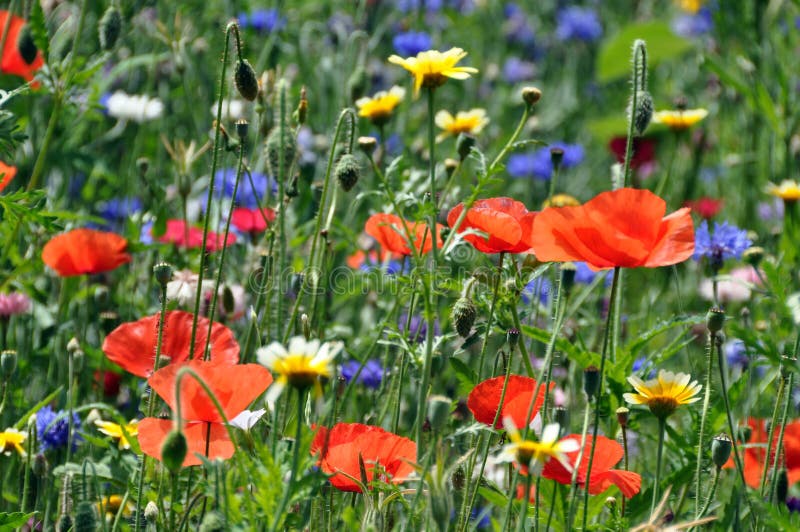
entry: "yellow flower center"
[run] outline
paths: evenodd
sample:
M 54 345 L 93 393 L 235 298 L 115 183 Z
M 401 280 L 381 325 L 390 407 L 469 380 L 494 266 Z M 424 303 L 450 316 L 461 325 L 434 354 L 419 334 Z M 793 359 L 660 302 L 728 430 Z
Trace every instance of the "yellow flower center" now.
M 522 440 L 515 444 L 515 450 L 517 462 L 524 466 L 528 466 L 533 462 L 538 462 L 545 463 L 548 459 L 556 454 L 553 445 L 549 443 L 537 442 L 529 440 Z
M 325 361 L 314 361 L 313 357 L 302 354 L 289 354 L 288 356 L 278 359 L 275 363 L 273 370 L 282 377 L 292 386 L 298 388 L 305 388 L 313 386 L 318 379 L 323 378 L 329 378 L 331 374 L 330 369 Z
M 679 405 L 679 402 L 672 396 L 656 396 L 649 399 L 648 406 L 651 412 L 659 419 L 664 419 L 673 413 Z
M 546 200 L 543 204 L 543 208 L 553 207 L 579 206 L 580 202 L 572 196 L 567 194 L 556 194 L 550 199 Z

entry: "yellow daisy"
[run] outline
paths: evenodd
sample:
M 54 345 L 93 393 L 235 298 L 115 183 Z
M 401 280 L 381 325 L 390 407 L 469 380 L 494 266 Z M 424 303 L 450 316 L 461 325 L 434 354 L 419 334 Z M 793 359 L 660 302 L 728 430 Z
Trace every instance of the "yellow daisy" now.
M 574 197 L 570 195 L 561 193 L 563 194 L 556 194 L 551 198 L 544 201 L 542 208 L 552 207 L 556 208 L 559 207 L 576 206 L 580 206 L 580 202 Z
M 294 336 L 289 341 L 288 349 L 281 344 L 276 342 L 257 350 L 258 362 L 270 369 L 276 378 L 267 393 L 266 400 L 270 402 L 274 402 L 287 384 L 301 390 L 313 387 L 317 398 L 322 394 L 321 379 L 329 379 L 332 375 L 332 362 L 343 346 L 340 342 L 322 344 L 316 339 L 307 341 L 303 336 Z
M 505 429 L 511 441 L 509 444 L 505 445 L 497 460 L 501 462 L 516 462 L 520 465 L 525 467 L 533 474 L 538 474 L 546 462 L 553 458 L 559 461 L 568 471 L 572 470 L 567 454 L 574 451 L 578 450 L 579 446 L 577 441 L 570 439 L 559 441 L 559 424 L 549 424 L 543 429 L 540 441 L 523 440 L 510 417 L 506 417 L 503 421 Z
M 390 63 L 400 65 L 414 75 L 414 96 L 418 96 L 420 87 L 436 88 L 445 83 L 447 78 L 463 80 L 469 78 L 471 74 L 478 73 L 477 69 L 470 67 L 460 67 L 454 66 L 468 54 L 463 49 L 454 47 L 444 53 L 436 50 L 430 50 L 418 53 L 416 57 L 402 58 L 396 55 L 392 55 L 388 59 Z
M 102 499 L 102 503 L 98 503 L 98 512 L 104 512 L 107 519 L 113 519 L 122 508 L 122 516 L 127 517 L 133 513 L 134 505 L 127 500 L 123 509 L 122 507 L 123 497 L 118 495 L 110 495 Z
M 377 125 L 385 124 L 391 117 L 394 110 L 405 97 L 405 89 L 398 86 L 394 86 L 388 91 L 381 91 L 370 97 L 359 98 L 355 103 L 359 111 L 359 116 L 365 117 Z
M 653 414 L 662 419 L 670 415 L 678 406 L 693 403 L 700 399 L 699 394 L 703 386 L 691 380 L 691 375 L 660 370 L 656 379 L 650 380 L 646 382 L 636 376 L 629 376 L 628 381 L 638 393 L 626 393 L 622 395 L 629 404 L 647 405 Z
M 0 452 L 8 456 L 15 450 L 21 457 L 26 455 L 25 449 L 21 446 L 27 438 L 27 434 L 19 431 L 14 428 L 9 428 L 0 433 Z
M 677 3 L 682 10 L 689 12 L 693 14 L 698 12 L 703 5 L 705 0 L 676 0 Z
M 687 129 L 701 121 L 708 115 L 707 109 L 688 109 L 686 110 L 674 110 L 658 111 L 654 113 L 652 119 L 653 123 L 663 124 L 674 130 L 682 130 Z
M 119 449 L 130 449 L 130 443 L 125 434 L 126 432 L 129 437 L 136 437 L 138 434 L 138 420 L 132 420 L 131 422 L 124 425 L 124 433 L 120 425 L 109 421 L 97 420 L 96 419 L 95 424 L 100 432 L 118 441 Z
M 435 116 L 435 123 L 439 128 L 445 130 L 435 138 L 439 142 L 451 135 L 456 136 L 461 133 L 473 134 L 477 134 L 489 123 L 489 119 L 486 114 L 485 110 L 480 108 L 476 108 L 469 111 L 458 111 L 455 117 L 449 112 L 444 110 L 439 111 Z
M 795 202 L 800 200 L 800 184 L 793 180 L 783 180 L 778 186 L 772 183 L 768 184 L 765 192 L 789 202 Z

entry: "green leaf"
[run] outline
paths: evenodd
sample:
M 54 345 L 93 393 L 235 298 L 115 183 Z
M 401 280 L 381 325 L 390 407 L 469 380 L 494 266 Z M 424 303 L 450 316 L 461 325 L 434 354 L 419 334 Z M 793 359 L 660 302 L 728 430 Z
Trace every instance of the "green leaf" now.
M 41 52 L 46 61 L 49 57 L 49 35 L 41 2 L 32 2 L 31 12 L 29 19 L 29 23 L 33 40 L 36 46 Z
M 462 361 L 454 357 L 449 359 L 450 364 L 456 373 L 456 377 L 459 383 L 459 394 L 468 395 L 470 391 L 474 388 L 477 383 L 477 374 Z
M 21 430 L 27 422 L 28 418 L 46 405 L 53 401 L 61 392 L 63 388 L 63 384 L 42 400 L 35 405 L 22 416 L 19 420 L 14 426 L 17 430 Z
M 32 517 L 37 513 L 35 512 L 28 513 L 20 512 L 12 512 L 10 513 L 4 512 L 0 514 L 0 532 L 11 531 L 23 525 Z
M 596 65 L 597 81 L 601 83 L 606 83 L 622 77 L 629 77 L 631 70 L 631 64 L 630 60 L 633 42 L 637 39 L 642 39 L 646 42 L 647 48 L 648 65 L 651 69 L 661 61 L 678 57 L 692 47 L 692 42 L 673 34 L 667 22 L 655 21 L 656 22 L 637 23 L 626 26 L 610 39 L 604 41 L 599 52 Z

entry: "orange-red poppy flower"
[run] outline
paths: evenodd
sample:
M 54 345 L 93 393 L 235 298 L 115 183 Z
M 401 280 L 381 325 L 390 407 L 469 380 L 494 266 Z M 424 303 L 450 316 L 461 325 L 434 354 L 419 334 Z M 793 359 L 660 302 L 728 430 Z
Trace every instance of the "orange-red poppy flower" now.
M 682 206 L 687 207 L 704 219 L 709 220 L 718 214 L 722 208 L 724 200 L 707 197 L 702 197 L 695 200 L 686 200 Z
M 383 480 L 397 484 L 403 482 L 414 470 L 413 464 L 416 457 L 417 445 L 411 440 L 386 431 L 379 427 L 353 423 L 338 423 L 329 430 L 323 426 L 319 428 L 311 445 L 311 454 L 319 454 L 318 465 L 324 473 L 332 475 L 329 480 L 334 487 L 342 491 L 361 492 L 361 487 L 352 479 L 361 480 L 359 456 L 365 467 L 368 484 L 377 476 Z
M 189 450 L 183 463 L 184 467 L 202 464 L 200 456 L 206 456 L 210 459 L 229 459 L 236 449 L 222 421 L 234 419 L 272 384 L 272 376 L 268 370 L 259 364 L 232 365 L 224 361 L 194 359 L 184 364 L 174 364 L 161 369 L 148 378 L 149 386 L 175 411 L 177 398 L 176 379 L 178 371 L 184 367 L 191 368 L 208 387 L 219 403 L 225 415 L 224 419 L 203 387 L 192 375 L 185 375 L 180 383 L 181 418 L 184 424 L 182 429 L 187 441 Z M 174 426 L 173 420 L 145 418 L 138 424 L 138 439 L 140 447 L 145 454 L 161 460 L 161 448 L 164 440 Z
M 532 238 L 533 250 L 538 260 L 560 262 L 570 261 L 585 262 L 594 270 L 618 267 L 655 267 L 676 264 L 692 256 L 695 242 L 693 225 L 689 208 L 683 208 L 665 217 L 666 207 L 665 201 L 648 190 L 624 188 L 613 191 L 604 192 L 581 206 L 545 209 L 535 217 Z
M 766 460 L 768 436 L 764 419 L 749 419 L 748 424 L 752 430 L 747 446 L 745 446 L 743 463 L 745 480 L 748 485 L 754 488 L 759 488 Z M 786 424 L 782 449 L 783 455 L 782 466 L 786 468 L 788 480 L 790 486 L 800 480 L 800 420 Z M 779 433 L 775 430 L 771 452 L 767 467 L 771 470 L 774 462 Z M 735 463 L 732 456 L 724 467 L 729 468 L 735 467 Z
M 7 165 L 0 160 L 0 193 L 8 185 L 15 176 L 17 172 L 17 168 L 15 166 Z
M 264 232 L 270 223 L 275 220 L 276 216 L 275 211 L 269 208 L 253 209 L 242 207 L 234 209 L 231 219 L 231 223 L 239 230 L 245 233 L 249 233 L 254 235 Z
M 413 246 L 423 254 L 429 252 L 432 248 L 432 240 L 428 224 L 421 222 L 413 222 L 405 220 L 393 214 L 379 213 L 371 216 L 367 221 L 365 227 L 365 232 L 377 240 L 384 251 L 405 255 L 412 255 L 404 225 L 414 240 Z M 437 249 L 443 245 L 441 237 L 442 224 L 436 224 Z
M 6 36 L 1 35 L 7 22 L 9 14 L 7 10 L 0 10 L 0 41 L 4 40 L 4 46 L 2 52 L 2 59 L 0 62 L 0 71 L 19 76 L 28 81 L 32 80 L 34 72 L 40 68 L 44 63 L 41 52 L 37 51 L 35 56 L 30 64 L 26 61 L 19 49 L 19 36 L 20 32 L 26 23 L 24 19 L 13 15 L 9 24 L 8 32 Z
M 136 321 L 121 324 L 105 338 L 102 348 L 107 357 L 113 362 L 132 374 L 142 377 L 148 377 L 154 370 L 156 348 L 158 337 L 159 313 Z M 190 349 L 193 314 L 188 312 L 175 310 L 166 312 L 161 353 L 172 364 L 182 362 L 190 358 Z M 240 349 L 231 330 L 219 323 L 214 323 L 211 328 L 210 359 L 236 365 Z M 198 320 L 194 353 L 191 358 L 203 359 L 205 343 L 208 334 L 209 320 L 201 316 Z
M 458 228 L 453 227 L 463 210 L 464 204 L 457 204 L 448 214 L 447 221 L 449 226 L 460 233 L 470 229 L 474 229 L 487 234 L 487 238 L 477 234 L 468 234 L 463 237 L 479 251 L 486 253 L 498 253 L 502 252 L 519 253 L 528 251 L 531 247 L 530 240 L 534 219 L 537 213 L 528 211 L 522 203 L 506 197 L 500 197 L 488 199 L 477 200 L 469 210 Z
M 112 270 L 131 261 L 131 256 L 125 252 L 127 247 L 127 240 L 117 234 L 85 228 L 80 228 L 54 237 L 44 245 L 42 256 L 42 260 L 62 277 L 99 273 Z
M 544 385 L 537 386 L 536 380 L 532 378 L 518 375 L 510 375 L 501 407 L 500 404 L 505 377 L 501 376 L 488 379 L 475 386 L 468 396 L 467 405 L 477 421 L 491 426 L 496 418 L 495 428 L 503 428 L 503 419 L 510 418 L 515 426 L 521 428 L 527 427 L 536 416 L 544 401 L 545 393 Z M 496 416 L 498 408 L 502 408 L 500 414 Z M 554 388 L 554 383 L 550 383 L 550 389 Z
M 589 484 L 589 493 L 595 495 L 603 492 L 613 485 L 617 486 L 626 498 L 630 498 L 639 493 L 641 486 L 641 476 L 636 473 L 624 470 L 612 469 L 623 458 L 624 452 L 622 447 L 619 443 L 604 436 L 598 436 Z M 567 485 L 571 484 L 572 473 L 556 460 L 550 460 L 545 465 L 542 471 L 542 476 Z M 578 470 L 577 483 L 581 486 L 585 485 L 593 436 L 587 435 L 586 442 Z M 580 449 L 567 453 L 569 464 L 574 468 L 580 454 Z M 572 434 L 564 437 L 562 441 L 570 439 L 575 440 L 580 446 L 581 434 Z
M 164 234 L 158 238 L 158 241 L 164 243 L 172 243 L 179 247 L 193 249 L 202 247 L 203 239 L 203 231 L 201 228 L 192 226 L 187 227 L 186 223 L 180 219 L 172 219 L 167 221 L 166 230 Z M 230 245 L 236 243 L 236 235 L 230 232 L 226 241 L 224 235 L 209 231 L 206 240 L 206 248 L 210 254 L 225 247 L 225 244 Z

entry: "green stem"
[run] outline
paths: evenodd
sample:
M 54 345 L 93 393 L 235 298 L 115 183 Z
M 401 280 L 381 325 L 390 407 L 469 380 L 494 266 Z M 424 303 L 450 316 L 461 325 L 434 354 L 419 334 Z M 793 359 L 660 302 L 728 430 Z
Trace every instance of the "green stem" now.
M 767 440 L 767 446 L 763 469 L 760 483 L 759 492 L 763 498 L 765 494 L 766 482 L 769 468 L 768 467 L 769 461 L 773 454 L 772 449 L 774 438 L 780 407 L 783 402 L 783 397 L 785 390 L 785 384 L 786 382 L 781 376 L 772 415 L 769 428 Z
M 774 499 L 776 494 L 778 469 L 782 453 L 782 447 L 784 439 L 789 407 L 791 401 L 793 381 L 793 372 L 790 371 L 786 379 L 788 381 L 786 386 L 787 392 L 783 410 L 780 422 L 780 429 L 777 444 L 773 461 L 771 485 L 770 496 L 767 503 L 771 503 Z M 777 501 L 780 504 L 786 501 Z
M 532 480 L 532 475 L 530 470 L 526 476 L 525 489 L 522 499 L 522 507 L 520 513 L 520 518 L 517 527 L 517 532 L 522 532 L 527 529 L 528 515 L 528 508 L 530 503 L 529 499 Z M 510 487 L 511 492 L 510 496 L 513 501 L 515 495 L 515 485 Z M 538 511 L 537 516 L 538 518 Z
M 482 345 L 479 357 L 478 372 L 478 379 L 482 378 L 486 354 L 487 350 L 497 303 L 499 296 L 499 289 L 502 277 L 503 267 L 503 261 L 505 256 L 505 252 L 501 252 L 498 260 L 497 275 L 495 279 L 489 313 L 487 318 L 486 329 L 484 333 Z
M 591 398 L 587 398 L 587 402 L 584 413 L 584 418 L 581 431 L 581 441 L 578 456 L 572 472 L 570 494 L 569 498 L 570 502 L 567 520 L 567 529 L 571 531 L 577 509 L 578 471 L 584 454 L 591 411 Z
M 169 530 L 176 530 L 177 502 L 179 490 L 179 474 L 170 472 L 171 489 L 169 519 Z
M 297 420 L 290 478 L 285 491 L 275 515 L 275 519 L 270 528 L 270 532 L 275 532 L 279 525 L 289 500 L 296 481 L 299 468 L 301 439 L 303 422 L 305 390 L 298 390 L 297 415 Z
M 709 331 L 708 339 L 706 347 L 706 374 L 703 405 L 702 409 L 700 429 L 698 439 L 697 458 L 695 478 L 695 493 L 699 495 L 701 492 L 702 460 L 704 448 L 703 444 L 705 428 L 710 401 L 711 389 L 711 375 L 713 368 L 713 352 L 716 341 L 716 333 Z M 696 518 L 702 517 L 699 515 L 700 507 L 700 496 L 695 496 L 695 512 Z
M 66 459 L 65 462 L 69 462 L 71 457 L 73 437 L 73 422 L 74 400 L 74 357 L 72 349 L 68 349 L 68 373 L 67 408 L 68 412 L 67 423 L 68 427 L 67 436 Z
M 54 102 L 50 117 L 42 144 L 39 149 L 38 153 L 26 191 L 30 191 L 36 188 L 40 177 L 44 169 L 45 163 L 60 115 L 62 107 L 62 95 L 57 91 L 54 97 Z
M 655 479 L 653 489 L 650 514 L 653 515 L 657 503 L 661 477 L 662 462 L 663 454 L 664 440 L 666 425 L 666 417 L 659 417 L 658 421 L 659 423 L 659 431 L 657 453 L 657 457 Z
M 702 508 L 697 515 L 695 519 L 701 519 L 705 515 L 709 508 L 711 503 L 715 496 L 718 485 L 720 474 L 721 468 L 717 467 L 715 469 L 711 487 L 707 498 Z
M 677 135 L 674 135 L 669 158 L 666 170 L 662 175 L 654 192 L 657 196 L 662 196 L 667 183 L 669 180 L 673 171 L 674 163 L 679 144 Z

